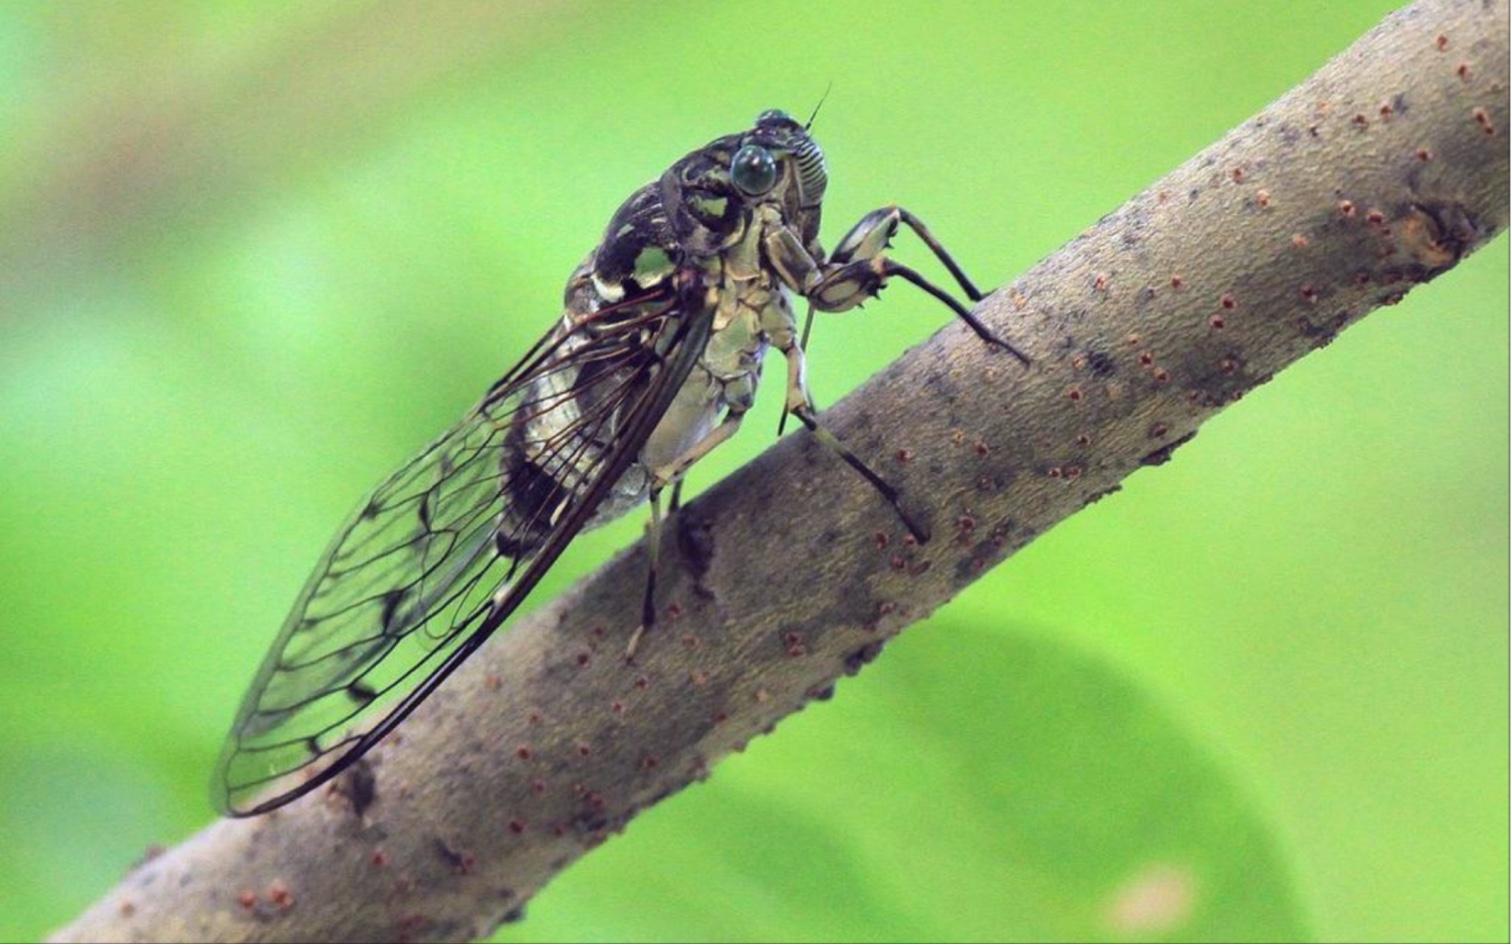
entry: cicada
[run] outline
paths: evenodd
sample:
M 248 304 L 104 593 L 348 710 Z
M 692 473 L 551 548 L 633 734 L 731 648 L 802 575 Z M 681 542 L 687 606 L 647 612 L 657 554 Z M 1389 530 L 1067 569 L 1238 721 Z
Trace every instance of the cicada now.
M 232 815 L 258 815 L 308 793 L 345 770 L 392 731 L 506 620 L 577 535 L 650 500 L 652 566 L 639 633 L 652 621 L 659 496 L 693 464 L 732 436 L 755 399 L 764 356 L 773 348 L 786 358 L 785 408 L 871 481 L 920 540 L 927 534 L 903 512 L 896 491 L 820 427 L 808 390 L 793 301 L 802 297 L 811 311 L 842 311 L 875 296 L 891 277 L 906 279 L 946 303 L 983 338 L 1027 363 L 1026 358 L 989 331 L 962 302 L 887 255 L 890 241 L 903 225 L 917 233 L 973 302 L 983 297 L 922 223 L 905 209 L 891 205 L 865 215 L 827 255 L 818 238 L 828 176 L 824 153 L 805 124 L 775 109 L 759 115 L 753 127 L 694 150 L 630 196 L 613 216 L 600 243 L 569 277 L 561 318 L 453 427 L 377 486 L 343 525 L 308 580 L 243 699 L 211 787 L 218 807 Z

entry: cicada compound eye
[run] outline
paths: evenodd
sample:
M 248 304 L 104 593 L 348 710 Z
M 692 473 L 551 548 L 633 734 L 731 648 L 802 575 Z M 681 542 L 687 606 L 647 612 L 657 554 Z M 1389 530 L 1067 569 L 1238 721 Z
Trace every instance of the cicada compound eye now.
M 770 151 L 758 145 L 748 144 L 738 150 L 732 160 L 730 170 L 731 178 L 736 186 L 745 194 L 751 196 L 759 196 L 771 190 L 777 179 L 778 169 L 776 161 Z

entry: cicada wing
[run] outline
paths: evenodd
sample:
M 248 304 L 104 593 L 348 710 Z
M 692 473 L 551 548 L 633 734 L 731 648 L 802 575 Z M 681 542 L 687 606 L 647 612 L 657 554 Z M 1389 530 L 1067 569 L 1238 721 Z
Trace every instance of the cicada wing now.
M 211 792 L 218 809 L 233 815 L 253 815 L 275 808 L 329 780 L 378 742 L 511 614 L 592 514 L 636 456 L 700 354 L 708 322 L 664 293 L 635 301 L 644 311 L 634 318 L 561 327 L 541 341 L 461 422 L 378 486 L 346 522 L 308 580 L 244 699 L 219 761 Z M 527 441 L 531 462 L 518 462 L 520 417 L 555 410 L 563 417 L 548 436 Z M 522 483 L 515 476 L 572 471 L 574 488 Z M 273 781 L 303 771 L 304 779 L 265 796 Z
M 430 660 L 437 657 L 480 617 L 477 587 L 499 581 L 489 573 L 520 565 L 494 553 L 494 533 L 500 502 L 502 440 L 507 432 L 475 412 L 379 486 L 348 520 L 306 584 L 246 695 L 221 758 L 216 782 L 218 806 L 239 813 L 248 797 L 284 774 L 308 767 L 342 748 L 349 726 Z

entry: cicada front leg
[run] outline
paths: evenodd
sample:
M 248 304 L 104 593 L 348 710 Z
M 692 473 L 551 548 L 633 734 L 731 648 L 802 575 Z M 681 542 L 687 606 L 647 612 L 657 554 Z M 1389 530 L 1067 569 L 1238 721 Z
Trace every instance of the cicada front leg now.
M 844 311 L 877 295 L 889 277 L 896 276 L 911 282 L 948 306 L 982 339 L 1005 350 L 1026 365 L 1030 363 L 1027 357 L 984 325 L 964 304 L 913 269 L 890 258 L 887 251 L 901 224 L 905 224 L 917 234 L 957 281 L 969 300 L 978 301 L 984 297 L 951 256 L 921 221 L 906 209 L 893 205 L 874 210 L 862 218 L 842 239 L 819 270 L 819 276 L 805 294 L 815 307 L 824 311 Z

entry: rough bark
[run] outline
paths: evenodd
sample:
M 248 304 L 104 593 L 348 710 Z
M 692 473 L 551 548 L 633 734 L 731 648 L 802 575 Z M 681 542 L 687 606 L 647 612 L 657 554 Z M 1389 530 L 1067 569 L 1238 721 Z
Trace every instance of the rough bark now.
M 903 357 L 825 415 L 830 427 L 901 489 L 908 507 L 931 526 L 933 540 L 917 546 L 874 492 L 803 432 L 788 437 L 683 510 L 666 566 L 668 613 L 628 666 L 622 657 L 644 583 L 644 551 L 633 547 L 553 603 L 496 637 L 363 765 L 364 775 L 259 819 L 221 821 L 139 867 L 54 940 L 457 940 L 489 934 L 557 873 L 624 826 L 638 811 L 708 774 L 710 766 L 874 658 L 886 641 L 1060 520 L 1115 489 L 1130 471 L 1162 462 L 1208 418 L 1377 307 L 1447 270 L 1506 226 L 1508 213 L 1508 27 L 1505 3 L 1429 0 L 1396 13 L 1298 87 L 982 303 L 980 316 L 1034 357 L 1028 370 L 955 324 Z

